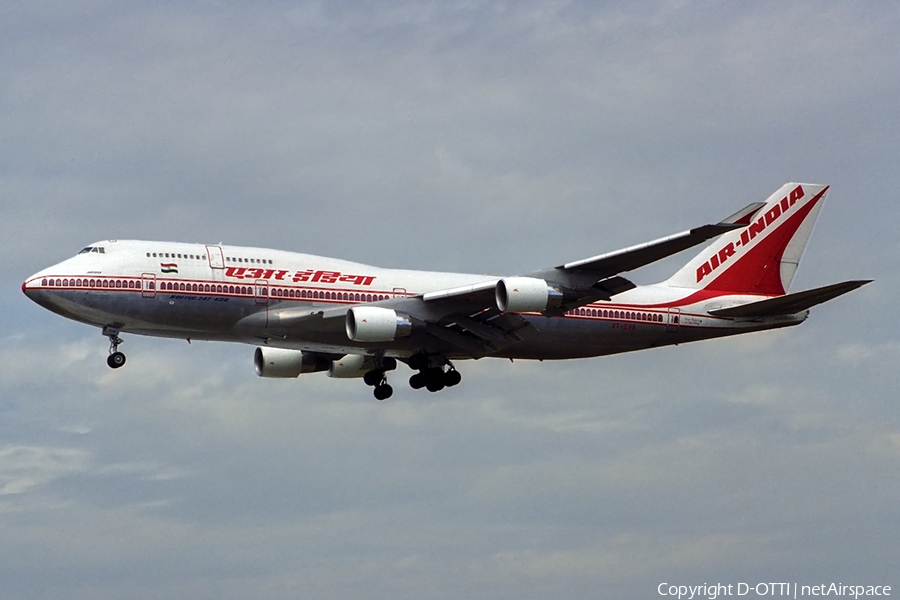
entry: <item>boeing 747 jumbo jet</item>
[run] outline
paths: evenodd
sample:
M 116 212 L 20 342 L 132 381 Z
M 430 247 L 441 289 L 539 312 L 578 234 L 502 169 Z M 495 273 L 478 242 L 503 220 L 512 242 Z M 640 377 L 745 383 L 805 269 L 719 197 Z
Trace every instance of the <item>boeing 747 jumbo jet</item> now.
M 198 340 L 231 341 L 256 345 L 254 364 L 260 377 L 292 377 L 325 370 L 331 378 L 362 377 L 380 401 L 393 395 L 386 374 L 403 362 L 416 372 L 409 378 L 410 387 L 435 392 L 462 381 L 452 361 L 493 357 L 545 360 L 599 356 L 795 325 L 805 321 L 809 308 L 860 287 L 870 281 L 848 281 L 796 293 L 787 292 L 828 188 L 821 185 L 788 183 L 762 203 L 751 204 L 722 221 L 632 247 L 517 276 L 502 277 L 386 269 L 331 258 L 259 248 L 146 241 L 110 240 L 89 245 L 75 256 L 35 274 L 22 284 L 23 293 L 42 306 L 67 318 L 100 327 L 110 341 L 108 366 L 119 369 L 125 362 L 120 333 Z M 620 275 L 714 238 L 713 242 L 666 281 L 639 287 Z

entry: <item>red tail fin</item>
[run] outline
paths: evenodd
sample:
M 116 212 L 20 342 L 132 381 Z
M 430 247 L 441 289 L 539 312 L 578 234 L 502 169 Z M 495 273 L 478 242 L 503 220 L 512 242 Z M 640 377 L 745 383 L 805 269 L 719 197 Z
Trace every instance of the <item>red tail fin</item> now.
M 769 198 L 763 207 L 749 218 L 747 227 L 730 232 L 718 238 L 666 282 L 670 286 L 738 293 L 778 296 L 787 292 L 812 229 L 828 187 L 823 185 L 788 183 Z

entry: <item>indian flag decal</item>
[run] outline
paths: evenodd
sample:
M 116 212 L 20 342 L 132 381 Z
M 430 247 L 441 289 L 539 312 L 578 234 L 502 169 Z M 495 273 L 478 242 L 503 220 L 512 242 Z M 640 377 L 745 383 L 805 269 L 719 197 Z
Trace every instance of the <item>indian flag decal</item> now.
M 160 269 L 161 273 L 178 273 L 177 263 L 160 263 Z

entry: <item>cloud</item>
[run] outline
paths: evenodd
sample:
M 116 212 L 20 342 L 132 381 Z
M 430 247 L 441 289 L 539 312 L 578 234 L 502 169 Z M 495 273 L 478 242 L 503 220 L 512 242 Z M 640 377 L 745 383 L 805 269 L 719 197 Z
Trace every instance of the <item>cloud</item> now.
M 897 8 L 854 4 L 702 6 L 695 3 L 473 2 L 128 4 L 47 2 L 7 7 L 1 20 L 0 123 L 2 128 L 0 208 L 0 491 L 0 578 L 9 597 L 502 598 L 648 597 L 664 577 L 685 582 L 756 576 L 802 582 L 843 576 L 882 582 L 899 562 L 892 531 L 897 493 L 896 330 L 889 325 L 898 284 L 894 269 L 897 118 Z M 463 362 L 463 385 L 431 396 L 407 388 L 405 367 L 390 375 L 395 397 L 377 404 L 363 385 L 315 374 L 288 381 L 261 380 L 252 373 L 252 346 L 127 337 L 125 369 L 106 368 L 106 341 L 97 331 L 39 309 L 19 292 L 22 279 L 97 239 L 134 237 L 253 244 L 408 268 L 516 274 L 622 247 L 714 220 L 796 178 L 834 184 L 795 282 L 797 290 L 861 276 L 877 282 L 815 310 L 803 327 L 591 360 L 535 363 L 489 360 Z M 631 275 L 643 283 L 666 277 L 684 261 L 679 257 Z
M 77 449 L 17 446 L 0 447 L 0 496 L 21 494 L 59 478 L 74 473 L 85 471 L 88 460 L 86 453 Z

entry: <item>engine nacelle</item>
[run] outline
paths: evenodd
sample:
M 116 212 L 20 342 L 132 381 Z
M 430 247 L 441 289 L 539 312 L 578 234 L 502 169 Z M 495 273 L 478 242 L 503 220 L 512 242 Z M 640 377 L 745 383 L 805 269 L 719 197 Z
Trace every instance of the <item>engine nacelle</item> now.
M 271 378 L 295 378 L 304 373 L 310 373 L 328 370 L 331 362 L 317 355 L 318 354 L 288 349 L 261 347 L 257 347 L 254 354 L 254 363 L 257 376 Z
M 399 314 L 394 310 L 381 307 L 365 306 L 357 306 L 349 309 L 346 318 L 346 332 L 349 339 L 358 342 L 388 342 L 400 337 L 408 337 L 412 329 L 412 322 L 408 316 Z
M 563 300 L 562 292 L 547 285 L 544 280 L 526 277 L 507 277 L 499 280 L 496 285 L 495 294 L 497 308 L 502 312 L 540 312 L 552 307 L 560 306 Z
M 368 372 L 375 369 L 374 358 L 363 355 L 357 355 L 349 354 L 338 360 L 332 361 L 328 369 L 328 376 L 335 378 L 357 378 L 362 377 Z

